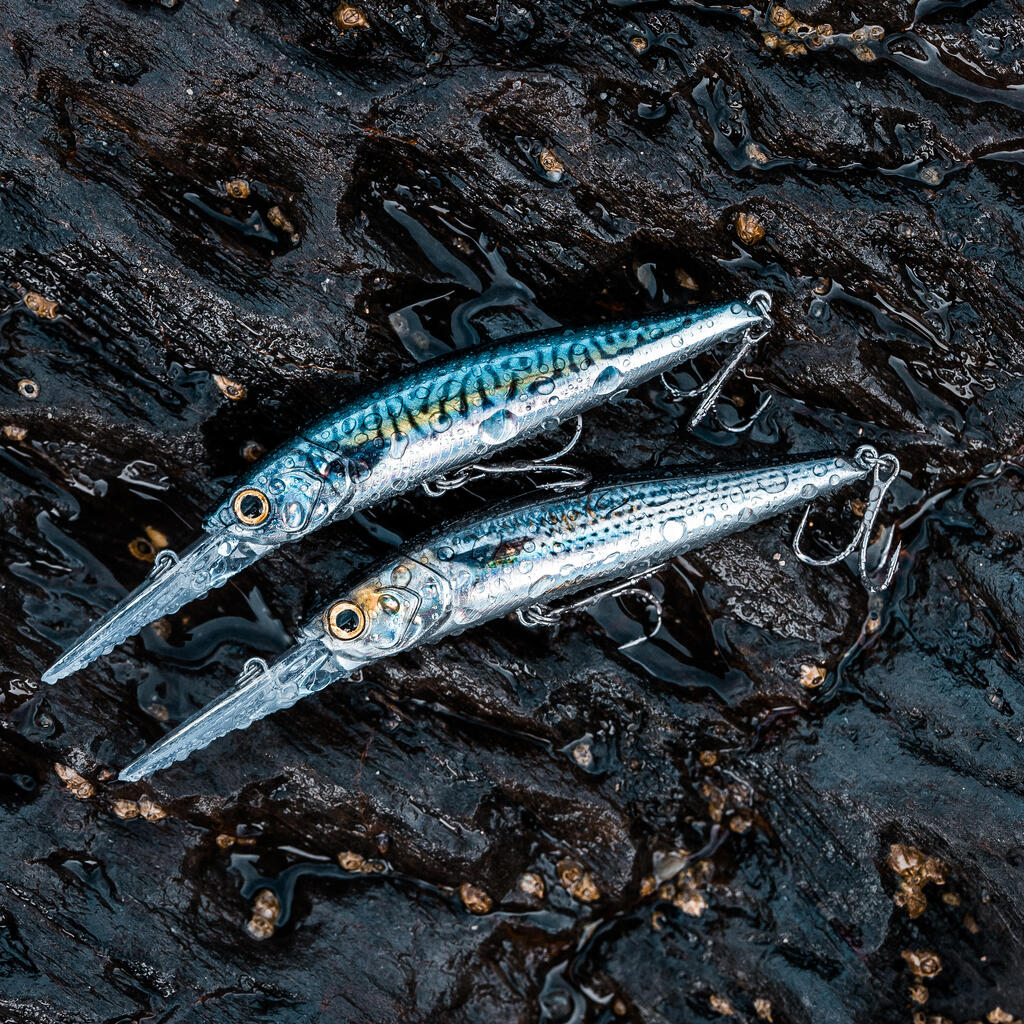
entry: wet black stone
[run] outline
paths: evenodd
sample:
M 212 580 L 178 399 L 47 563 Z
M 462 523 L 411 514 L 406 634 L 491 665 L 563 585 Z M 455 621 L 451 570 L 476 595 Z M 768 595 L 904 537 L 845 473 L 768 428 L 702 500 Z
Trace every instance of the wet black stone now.
M 887 0 L 856 9 L 815 1 L 792 11 L 818 35 L 779 35 L 761 10 L 623 3 L 360 5 L 369 27 L 339 32 L 330 3 L 140 2 L 19 5 L 0 54 L 6 117 L 0 120 L 0 685 L 0 1019 L 13 1022 L 167 1020 L 381 1021 L 752 1020 L 765 998 L 777 1023 L 910 1021 L 912 977 L 901 952 L 928 948 L 942 959 L 924 1013 L 982 1020 L 997 1006 L 1024 1017 L 1024 736 L 1020 692 L 1024 400 L 1021 108 L 1020 4 L 917 4 Z M 647 643 L 618 650 L 651 624 L 635 601 L 609 602 L 555 631 L 533 632 L 504 621 L 395 660 L 223 741 L 144 785 L 103 778 L 230 682 L 249 656 L 277 652 L 305 614 L 394 540 L 515 490 L 501 481 L 434 502 L 408 497 L 290 548 L 52 689 L 38 679 L 59 650 L 146 573 L 128 546 L 151 526 L 182 548 L 255 445 L 269 449 L 322 410 L 447 347 L 559 323 L 606 320 L 772 289 L 779 325 L 728 390 L 723 419 L 736 423 L 770 390 L 774 405 L 750 435 L 684 428 L 686 414 L 652 384 L 588 416 L 576 458 L 596 473 L 875 444 L 898 453 L 907 472 L 892 494 L 906 549 L 892 593 L 869 603 L 848 569 L 810 570 L 789 553 L 793 522 L 771 522 L 677 563 L 651 584 L 668 608 L 664 631 Z M 640 889 L 658 854 L 681 848 L 712 861 L 700 917 Z M 898 880 L 886 863 L 891 843 L 912 844 L 949 868 L 916 918 L 894 904 Z M 245 930 L 261 888 L 281 901 L 279 927 L 261 943 Z M 565 858 L 589 871 L 601 897 L 581 903 L 558 880 Z M 814 518 L 822 542 L 840 543 L 853 524 L 846 501 Z M 733 228 L 739 212 L 757 215 L 767 234 L 745 249 Z M 491 896 L 493 912 L 470 915 L 457 894 L 467 881 Z M 71 764 L 96 790 L 76 800 L 53 770 Z M 516 887 L 525 870 L 545 879 L 545 900 L 527 905 Z M 382 872 L 343 871 L 338 853 L 382 862 Z M 118 816 L 145 793 L 167 816 Z M 822 689 L 800 686 L 802 665 L 829 667 Z M 25 306 L 28 292 L 59 303 L 52 320 Z M 240 383 L 246 396 L 229 401 L 212 375 Z M 572 755 L 582 736 L 593 740 L 589 769 Z M 224 183 L 241 177 L 250 195 L 229 197 Z

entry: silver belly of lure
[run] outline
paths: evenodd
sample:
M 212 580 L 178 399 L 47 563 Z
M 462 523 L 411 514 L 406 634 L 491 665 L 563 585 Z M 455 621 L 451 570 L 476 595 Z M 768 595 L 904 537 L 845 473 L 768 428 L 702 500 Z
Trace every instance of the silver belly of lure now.
M 234 687 L 162 739 L 121 773 L 122 780 L 134 781 L 183 758 L 230 731 L 240 729 L 369 664 L 515 611 L 526 622 L 551 621 L 550 603 L 586 589 L 637 578 L 685 551 L 706 545 L 766 519 L 804 506 L 805 514 L 793 542 L 799 558 L 813 564 L 832 564 L 859 549 L 860 573 L 868 590 L 882 589 L 891 581 L 899 551 L 890 558 L 888 542 L 880 556 L 881 568 L 872 573 L 867 566 L 868 550 L 881 504 L 900 467 L 895 457 L 864 446 L 849 457 L 819 457 L 762 468 L 640 479 L 526 501 L 463 521 L 409 546 L 323 610 L 301 630 L 296 644 L 271 667 L 255 658 Z M 811 502 L 869 476 L 873 480 L 864 516 L 851 546 L 830 558 L 813 560 L 798 548 Z
M 433 494 L 495 469 L 485 461 L 496 452 L 581 415 L 614 395 L 656 377 L 728 339 L 737 340 L 734 353 L 700 392 L 703 396 L 691 423 L 710 411 L 727 377 L 770 327 L 770 295 L 760 290 L 743 301 L 586 329 L 559 330 L 498 342 L 438 359 L 325 417 L 255 465 L 204 522 L 203 535 L 180 555 L 163 550 L 146 580 L 78 639 L 41 677 L 49 684 L 77 671 L 147 625 L 214 589 L 279 545 L 305 537 L 322 526 L 423 484 Z M 583 486 L 589 478 L 550 460 L 495 468 L 516 472 L 529 468 L 561 473 L 563 481 Z

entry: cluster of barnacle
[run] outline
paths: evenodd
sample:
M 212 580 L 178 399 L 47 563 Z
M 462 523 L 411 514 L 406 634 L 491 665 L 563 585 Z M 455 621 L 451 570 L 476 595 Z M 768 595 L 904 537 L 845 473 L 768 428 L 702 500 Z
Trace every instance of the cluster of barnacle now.
M 113 799 L 110 804 L 110 808 L 117 817 L 126 820 L 141 818 L 151 822 L 162 820 L 167 817 L 167 811 L 148 795 L 143 795 L 137 801 L 120 798 Z M 55 773 L 72 795 L 81 800 L 88 800 L 96 796 L 97 791 L 95 785 L 70 766 L 57 763 L 53 766 Z M 110 773 L 100 773 L 100 779 L 109 778 Z
M 563 858 L 556 864 L 556 870 L 559 882 L 566 891 L 576 899 L 582 902 L 592 902 L 600 898 L 600 892 L 591 874 L 579 862 L 569 858 Z
M 754 821 L 750 807 L 752 793 L 748 786 L 735 783 L 718 786 L 709 781 L 703 781 L 700 787 L 700 793 L 707 801 L 708 816 L 711 821 L 717 824 L 727 821 L 730 830 L 737 833 L 744 833 L 750 829 Z M 704 768 L 713 768 L 718 762 L 717 752 L 710 750 L 700 751 L 698 759 Z
M 771 9 L 768 21 L 774 31 L 763 32 L 763 39 L 766 47 L 788 56 L 806 55 L 808 48 L 817 49 L 825 45 L 833 34 L 832 26 L 828 24 L 814 25 L 800 21 L 784 6 L 776 6 Z
M 271 889 L 261 889 L 255 896 L 252 915 L 246 926 L 248 932 L 254 939 L 263 940 L 271 937 L 275 932 L 281 912 L 280 899 Z
M 591 873 L 579 862 L 570 858 L 563 858 L 556 864 L 556 871 L 559 882 L 569 895 L 582 902 L 593 902 L 600 898 L 600 891 Z M 493 909 L 494 901 L 486 891 L 476 885 L 466 882 L 459 887 L 459 895 L 464 906 L 472 913 L 480 915 L 488 913 Z M 519 877 L 517 887 L 524 894 L 534 900 L 544 900 L 546 893 L 546 888 L 543 877 L 535 872 L 526 872 Z
M 877 25 L 865 25 L 854 30 L 850 37 L 853 44 L 853 54 L 862 61 L 873 61 L 878 56 L 870 44 L 879 42 L 885 37 L 884 27 Z
M 643 899 L 656 893 L 659 899 L 670 902 L 688 916 L 700 917 L 708 906 L 706 895 L 714 873 L 712 862 L 704 860 L 696 863 L 682 870 L 671 880 L 666 881 L 659 885 L 653 875 L 645 877 L 641 883 L 640 894 Z M 656 931 L 662 928 L 663 913 L 659 910 L 655 910 L 652 915 L 651 924 Z M 688 850 L 672 851 L 683 863 L 689 857 Z
M 809 49 L 819 49 L 843 37 L 837 36 L 829 23 L 814 25 L 799 20 L 785 6 L 777 5 L 772 8 L 768 17 L 769 30 L 763 32 L 763 40 L 766 47 L 787 56 L 799 56 L 807 54 Z M 873 46 L 885 38 L 885 29 L 879 25 L 865 25 L 859 27 L 850 34 L 849 39 L 854 56 L 866 62 L 875 60 L 878 56 Z
M 387 865 L 382 860 L 369 859 L 354 851 L 344 851 L 338 854 L 338 863 L 343 870 L 359 874 L 382 873 L 387 870 Z
M 923 891 L 926 885 L 945 886 L 948 869 L 938 858 L 927 856 L 915 847 L 899 843 L 891 845 L 887 862 L 890 868 L 900 879 L 898 891 L 894 895 L 894 903 L 905 909 L 911 918 L 919 917 L 927 907 L 927 899 Z

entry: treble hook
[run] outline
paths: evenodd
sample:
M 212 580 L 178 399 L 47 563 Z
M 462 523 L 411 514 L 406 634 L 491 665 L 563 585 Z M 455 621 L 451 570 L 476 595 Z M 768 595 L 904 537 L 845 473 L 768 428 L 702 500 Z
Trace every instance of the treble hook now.
M 666 374 L 661 374 L 661 381 L 667 390 L 669 402 L 678 403 L 699 396 L 704 396 L 688 420 L 688 428 L 693 429 L 714 407 L 727 381 L 738 366 L 761 340 L 769 333 L 773 325 L 769 315 L 772 307 L 771 294 L 764 290 L 756 290 L 747 297 L 746 303 L 759 311 L 766 323 L 758 330 L 748 327 L 734 353 L 711 379 L 691 390 L 682 390 L 668 380 Z M 722 424 L 723 428 L 732 433 L 743 433 L 753 426 L 773 399 L 769 393 L 763 398 L 758 407 L 745 423 L 730 427 Z
M 522 625 L 533 628 L 541 626 L 554 626 L 563 618 L 572 613 L 586 609 L 610 597 L 636 596 L 644 599 L 656 614 L 656 623 L 653 630 L 631 643 L 636 643 L 654 636 L 660 629 L 663 623 L 664 608 L 661 600 L 653 593 L 637 584 L 649 578 L 665 567 L 665 563 L 635 575 L 619 584 L 595 591 L 575 601 L 556 606 L 538 604 L 516 610 L 516 617 Z
M 591 482 L 591 474 L 571 465 L 556 463 L 573 449 L 582 435 L 583 425 L 582 415 L 577 415 L 574 435 L 566 445 L 556 452 L 535 459 L 503 463 L 473 463 L 449 477 L 438 477 L 431 481 L 424 481 L 421 485 L 425 493 L 432 497 L 439 497 L 450 491 L 461 488 L 490 476 L 544 472 L 562 475 L 562 479 L 539 485 L 539 489 L 580 488 Z
M 890 557 L 892 532 L 887 538 L 873 570 L 867 569 L 867 557 L 876 521 L 885 497 L 900 471 L 900 463 L 895 455 L 888 453 L 880 455 L 874 447 L 866 445 L 859 448 L 851 461 L 874 474 L 862 521 L 847 547 L 837 555 L 817 560 L 801 551 L 800 544 L 812 507 L 807 507 L 793 538 L 792 545 L 796 557 L 806 564 L 822 567 L 836 564 L 844 560 L 859 547 L 858 566 L 861 579 L 869 595 L 886 589 L 894 577 L 902 547 L 902 541 Z M 884 573 L 880 584 L 875 580 L 880 572 Z

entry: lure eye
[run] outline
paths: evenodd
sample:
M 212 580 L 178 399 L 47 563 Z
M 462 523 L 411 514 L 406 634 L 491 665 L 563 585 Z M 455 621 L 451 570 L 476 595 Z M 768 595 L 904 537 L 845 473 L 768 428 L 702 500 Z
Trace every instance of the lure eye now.
M 366 625 L 366 619 L 361 607 L 349 601 L 339 601 L 330 607 L 326 614 L 326 628 L 331 635 L 340 640 L 346 641 L 355 639 L 363 633 Z
M 244 524 L 252 526 L 259 525 L 267 519 L 270 511 L 270 502 L 266 495 L 260 490 L 253 488 L 247 488 L 240 491 L 235 497 L 232 504 L 233 511 L 238 520 Z

